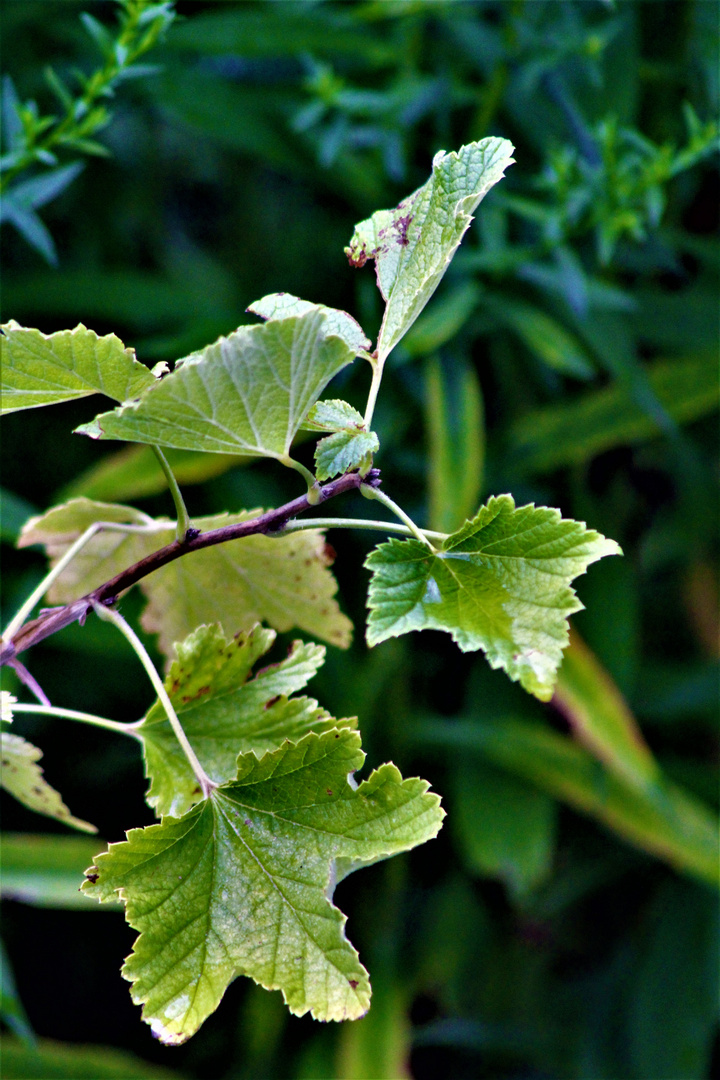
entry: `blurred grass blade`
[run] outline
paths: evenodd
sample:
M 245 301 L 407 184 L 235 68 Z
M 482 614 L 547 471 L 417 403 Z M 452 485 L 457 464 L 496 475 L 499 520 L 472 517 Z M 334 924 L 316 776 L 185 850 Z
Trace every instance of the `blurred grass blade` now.
M 426 355 L 440 348 L 452 339 L 465 324 L 476 308 L 481 290 L 475 281 L 468 279 L 451 289 L 443 291 L 430 308 L 423 312 L 408 332 L 402 343 L 402 349 L 412 357 Z
M 428 445 L 429 528 L 450 533 L 458 528 L 475 513 L 482 493 L 485 446 L 484 415 L 481 387 L 477 376 L 470 364 L 454 361 L 452 379 L 434 355 L 425 362 L 425 408 Z
M 24 499 L 4 488 L 0 487 L 0 541 L 14 545 L 25 522 L 32 516 L 38 513 L 37 509 Z
M 651 791 L 640 791 L 606 769 L 586 750 L 571 740 L 538 723 L 512 718 L 486 723 L 463 721 L 454 723 L 431 721 L 418 726 L 417 741 L 427 746 L 443 746 L 460 751 L 475 751 L 494 763 L 531 782 L 554 797 L 595 818 L 638 847 L 662 859 L 675 868 L 716 886 L 720 885 L 720 867 L 718 861 L 718 825 L 714 814 L 705 804 L 665 778 L 658 779 Z
M 110 454 L 78 476 L 51 500 L 57 503 L 81 496 L 100 501 L 122 501 L 136 499 L 158 494 L 167 489 L 167 482 L 151 446 L 134 445 Z M 167 448 L 164 452 L 178 483 L 184 485 L 201 483 L 223 474 L 233 468 L 250 460 L 242 455 L 204 453 Z
M 18 1038 L 25 1046 L 32 1047 L 36 1045 L 36 1039 L 17 989 L 9 958 L 4 945 L 0 939 L 0 1019 Z
M 642 442 L 659 436 L 661 431 L 657 424 L 631 397 L 623 386 L 617 384 L 588 392 L 571 402 L 545 408 L 524 415 L 510 430 L 510 443 L 516 468 L 523 473 L 542 472 L 563 466 L 580 464 L 613 447 Z M 659 401 L 677 423 L 689 422 L 716 410 L 720 396 L 717 377 L 717 357 L 710 354 L 658 361 L 648 367 L 648 379 Z
M 0 898 L 17 900 L 37 907 L 94 910 L 99 910 L 98 905 L 79 891 L 84 879 L 84 871 L 93 863 L 95 855 L 103 849 L 103 840 L 45 834 L 3 833 L 2 838 L 2 876 L 0 880 Z M 106 910 L 121 909 L 121 901 L 106 906 Z
M 367 1015 L 352 1024 L 343 1024 L 340 1033 L 337 1062 L 335 1075 L 346 1080 L 375 1080 L 378 1076 L 390 1080 L 409 1080 L 410 1035 L 411 1027 L 407 1009 L 407 990 L 387 964 L 384 971 L 373 965 L 373 1005 Z
M 561 374 L 584 380 L 592 379 L 596 371 L 595 366 L 586 348 L 574 333 L 545 312 L 531 305 L 511 300 L 505 297 L 498 299 L 483 295 L 482 304 L 493 314 L 517 334 L 532 353 L 551 368 Z
M 26 1047 L 14 1039 L 4 1039 L 2 1048 L 3 1060 L 3 1076 L 9 1080 L 102 1080 L 182 1080 L 181 1074 L 147 1062 L 127 1052 L 99 1045 L 76 1045 L 42 1038 L 36 1048 Z
M 455 789 L 450 819 L 459 843 L 459 848 L 470 873 L 498 878 L 504 882 L 514 898 L 521 898 L 546 879 L 551 870 L 554 848 L 556 821 L 556 802 L 545 793 L 484 761 L 476 760 L 459 762 L 455 777 Z
M 565 653 L 553 699 L 553 703 L 567 719 L 575 736 L 588 750 L 611 770 L 632 784 L 642 788 L 654 783 L 660 775 L 660 769 L 642 735 L 635 719 L 615 683 L 574 629 L 571 629 L 570 644 Z

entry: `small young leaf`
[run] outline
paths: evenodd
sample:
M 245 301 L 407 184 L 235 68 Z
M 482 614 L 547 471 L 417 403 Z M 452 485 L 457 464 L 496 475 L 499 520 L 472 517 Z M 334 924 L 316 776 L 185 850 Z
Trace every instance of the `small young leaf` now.
M 360 413 L 342 399 L 317 402 L 302 425 L 304 430 L 333 432 L 330 436 L 317 443 L 315 454 L 317 479 L 323 480 L 356 468 L 364 474 L 372 466 L 372 456 L 380 448 L 376 433 L 365 429 L 364 420 Z
M 4 789 L 30 809 L 61 821 L 65 824 L 83 831 L 95 833 L 97 829 L 92 824 L 73 817 L 56 790 L 51 787 L 44 778 L 42 770 L 37 763 L 42 756 L 42 751 L 21 737 L 13 734 L 2 732 L 0 738 L 2 765 L 0 772 L 0 783 Z
M 131 983 L 134 1002 L 144 1004 L 143 1017 L 163 1043 L 178 1044 L 190 1037 L 216 1008 L 229 982 L 241 972 L 269 989 L 281 989 L 291 1012 L 324 1020 L 359 1018 L 370 1005 L 369 977 L 344 932 L 345 917 L 332 903 L 335 859 L 375 862 L 435 837 L 443 817 L 438 798 L 421 779 L 403 780 L 394 765 L 384 764 L 356 788 L 347 778 L 364 764 L 358 734 L 347 730 L 309 734 L 297 744 L 288 743 L 258 760 L 253 753 L 240 755 L 236 780 L 221 787 L 183 817 L 129 832 L 127 842 L 114 844 L 98 859 L 84 890 L 102 902 L 119 894 L 125 903 L 128 922 L 141 932 L 122 972 Z
M 330 560 L 322 531 L 308 530 L 273 539 L 257 534 L 198 551 L 167 564 L 139 583 L 149 603 L 142 618 L 144 629 L 160 635 L 159 646 L 166 655 L 172 655 L 173 643 L 183 640 L 202 622 L 219 622 L 228 638 L 264 620 L 283 633 L 296 627 L 344 649 L 351 641 L 352 625 L 334 599 L 338 585 L 329 569 Z M 147 531 L 129 533 L 103 532 L 94 537 L 53 584 L 47 595 L 51 603 L 65 603 L 79 597 L 174 539 L 175 525 L 162 519 L 154 520 L 136 509 L 78 498 L 26 523 L 18 545 L 43 544 L 54 563 L 93 521 L 115 521 L 143 525 Z M 250 519 L 260 510 L 193 519 L 193 525 L 203 532 Z
M 98 416 L 92 424 L 76 429 L 93 437 L 122 439 L 187 449 L 285 458 L 300 424 L 331 378 L 354 359 L 355 352 L 330 331 L 325 313 L 315 308 L 304 315 L 274 320 L 261 325 L 244 327 L 187 358 L 137 402 Z
M 275 293 L 267 295 L 249 306 L 246 310 L 268 321 L 303 315 L 312 310 L 322 312 L 326 318 L 327 332 L 341 338 L 357 354 L 369 349 L 371 344 L 356 320 L 345 311 L 302 300 L 288 293 Z
M 127 400 L 157 382 L 150 371 L 135 359 L 134 351 L 126 348 L 115 334 L 100 337 L 80 324 L 73 330 L 46 335 L 35 329 L 24 328 L 12 320 L 1 327 L 3 335 L 0 339 L 0 361 L 2 365 L 2 412 L 6 413 L 81 398 L 99 392 L 117 401 Z
M 30 208 L 14 201 L 11 194 L 4 197 L 0 213 L 0 221 L 8 221 L 13 225 L 31 247 L 38 251 L 50 266 L 57 266 L 58 262 L 57 252 L 52 236 L 37 213 Z
M 262 669 L 251 680 L 250 671 L 256 660 L 268 651 L 275 639 L 274 631 L 257 626 L 227 642 L 219 626 L 202 626 L 175 647 L 177 654 L 164 683 L 186 734 L 211 780 L 225 784 L 236 776 L 238 754 L 253 751 L 257 754 L 276 749 L 287 739 L 297 741 L 310 731 L 318 733 L 332 728 L 356 726 L 354 720 L 334 720 L 311 698 L 288 699 L 288 695 L 303 688 L 324 661 L 325 649 L 320 645 L 295 642 L 286 660 Z M 145 743 L 146 773 L 152 782 L 146 801 L 160 814 L 182 815 L 202 798 L 195 776 L 171 728 L 161 703 L 154 703 L 137 731 Z
M 17 204 L 24 207 L 36 209 L 58 197 L 82 171 L 84 167 L 83 162 L 74 162 L 64 166 L 53 169 L 16 185 L 8 191 L 7 195 Z
M 492 497 L 474 518 L 445 540 L 435 555 L 417 541 L 391 541 L 376 548 L 364 563 L 373 573 L 368 596 L 369 615 L 367 633 L 369 646 L 412 630 L 435 629 L 448 631 L 463 651 L 483 649 L 493 669 L 500 667 L 532 694 L 544 701 L 551 698 L 563 650 L 568 642 L 568 616 L 582 607 L 569 583 L 604 555 L 621 554 L 619 546 L 576 521 L 562 519 L 558 510 L 530 505 L 516 509 L 511 495 Z
M 392 210 L 380 210 L 357 226 L 346 252 L 352 265 L 361 266 L 369 259 L 375 259 L 378 285 L 387 305 L 377 345 L 378 358 L 381 364 L 412 325 L 434 292 L 472 220 L 472 212 L 490 188 L 503 177 L 505 168 L 512 163 L 513 145 L 506 139 L 488 138 L 463 146 L 458 152 L 446 153 L 441 151 L 434 157 L 432 174 L 427 183 Z

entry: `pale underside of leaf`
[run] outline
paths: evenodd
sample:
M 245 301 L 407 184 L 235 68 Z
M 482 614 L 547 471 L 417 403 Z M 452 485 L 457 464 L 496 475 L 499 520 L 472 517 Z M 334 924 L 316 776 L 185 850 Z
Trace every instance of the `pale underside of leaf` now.
M 43 775 L 43 771 L 37 763 L 42 758 L 42 751 L 18 735 L 2 732 L 0 738 L 2 753 L 2 767 L 0 771 L 0 782 L 2 787 L 29 809 L 60 821 L 64 824 L 85 832 L 97 833 L 96 827 L 89 823 L 73 816 L 57 791 L 48 784 Z
M 329 333 L 326 314 L 317 307 L 303 315 L 274 320 L 259 325 L 242 327 L 187 359 L 137 402 L 100 416 L 77 430 L 98 438 L 122 439 L 192 450 L 285 458 L 300 424 L 331 378 L 354 359 L 355 352 L 340 338 Z
M 0 361 L 2 372 L 2 413 L 58 403 L 100 393 L 120 402 L 135 397 L 156 383 L 154 375 L 136 359 L 133 349 L 127 349 L 115 334 L 100 337 L 80 324 L 74 329 L 46 335 L 38 330 L 22 327 L 14 321 L 2 325 L 3 335 L 0 339 Z
M 258 760 L 252 753 L 240 757 L 237 781 L 222 787 L 181 819 L 167 818 L 161 824 L 129 833 L 127 842 L 114 845 L 96 860 L 83 889 L 100 901 L 121 895 L 129 923 L 141 933 L 122 972 L 133 984 L 132 995 L 156 1035 L 165 1043 L 179 1043 L 190 1037 L 217 1006 L 229 982 L 239 974 L 248 975 L 267 988 L 281 990 L 291 1011 L 326 1021 L 359 1018 L 370 1005 L 369 979 L 345 933 L 345 917 L 330 901 L 333 862 L 336 858 L 369 861 L 408 849 L 436 835 L 443 819 L 438 799 L 420 779 L 403 780 L 393 765 L 384 765 L 355 789 L 347 779 L 364 762 L 358 734 L 348 731 L 331 731 L 286 744 Z
M 159 646 L 166 655 L 172 655 L 173 643 L 184 640 L 198 625 L 210 622 L 220 622 L 226 637 L 249 630 L 256 622 L 268 622 L 282 633 L 297 627 L 343 649 L 350 644 L 352 626 L 335 599 L 337 584 L 329 568 L 330 561 L 322 531 L 308 530 L 277 538 L 254 535 L 207 548 L 178 559 L 143 579 L 140 585 L 148 601 L 141 623 L 148 632 L 159 634 Z M 154 520 L 132 508 L 78 498 L 29 521 L 21 534 L 20 546 L 43 543 L 54 564 L 92 521 L 122 521 L 141 526 L 147 531 L 130 533 L 100 532 L 82 550 L 47 592 L 51 603 L 67 603 L 88 592 L 174 539 L 175 524 L 161 519 Z M 261 510 L 194 519 L 193 526 L 205 531 L 244 521 L 259 514 Z
M 335 720 L 312 699 L 288 697 L 305 686 L 324 661 L 324 646 L 296 641 L 285 659 L 258 671 L 253 678 L 248 677 L 255 662 L 270 649 L 277 635 L 271 630 L 258 626 L 227 641 L 218 626 L 201 626 L 185 641 L 175 646 L 178 657 L 172 664 L 164 683 L 184 730 L 208 775 L 215 783 L 227 783 L 236 776 L 238 755 L 252 751 L 259 755 L 280 746 L 287 739 L 297 741 L 310 731 L 320 732 L 332 728 L 355 726 L 355 720 Z M 184 815 L 202 796 L 195 776 L 171 728 L 161 703 L 155 702 L 138 730 L 145 747 L 146 775 L 153 781 L 146 800 L 160 814 Z
M 568 636 L 567 616 L 583 607 L 569 584 L 593 562 L 606 555 L 621 553 L 618 545 L 574 521 L 562 519 L 559 511 L 530 505 L 516 509 L 511 496 L 492 497 L 475 518 L 445 540 L 441 550 L 434 555 L 417 541 L 391 541 L 378 547 L 365 562 L 373 574 L 368 597 L 369 615 L 367 637 L 370 645 L 412 630 L 435 629 L 448 631 L 463 651 L 483 649 L 492 667 L 500 667 L 542 701 L 550 699 Z
M 289 293 L 274 293 L 267 295 L 250 305 L 246 310 L 267 321 L 303 315 L 313 310 L 322 312 L 325 316 L 327 333 L 341 338 L 356 355 L 370 349 L 371 343 L 356 320 L 347 312 L 300 299 Z
M 503 177 L 504 171 L 512 162 L 513 145 L 507 140 L 491 137 L 462 147 L 458 152 L 435 154 L 431 179 L 394 209 L 379 211 L 358 225 L 346 251 L 352 265 L 361 266 L 369 259 L 375 259 L 378 285 L 387 304 L 378 340 L 377 353 L 381 364 L 414 322 L 434 292 L 472 220 L 472 213 L 489 189 Z

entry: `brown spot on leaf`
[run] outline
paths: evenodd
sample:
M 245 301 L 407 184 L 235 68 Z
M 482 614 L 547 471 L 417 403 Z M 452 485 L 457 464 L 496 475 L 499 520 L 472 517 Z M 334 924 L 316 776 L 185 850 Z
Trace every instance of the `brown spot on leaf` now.
M 326 789 L 326 793 L 328 796 L 332 796 L 333 794 L 333 793 L 332 789 L 328 788 Z
M 270 708 L 276 704 L 280 699 L 281 695 L 278 694 L 271 698 L 265 703 L 264 708 L 266 710 Z
M 331 565 L 335 560 L 336 556 L 336 552 L 332 545 L 326 542 L 324 546 L 323 553 L 324 557 L 326 561 L 326 565 Z
M 96 866 L 92 866 L 85 872 L 85 876 L 88 881 L 92 883 L 96 883 L 99 877 L 99 870 Z
M 407 246 L 408 244 L 407 234 L 408 228 L 412 220 L 412 215 L 405 215 L 405 216 L 398 218 L 395 223 L 395 227 L 397 231 L 397 241 L 400 246 Z
M 352 979 L 347 980 L 354 991 L 357 987 L 359 985 L 358 980 Z

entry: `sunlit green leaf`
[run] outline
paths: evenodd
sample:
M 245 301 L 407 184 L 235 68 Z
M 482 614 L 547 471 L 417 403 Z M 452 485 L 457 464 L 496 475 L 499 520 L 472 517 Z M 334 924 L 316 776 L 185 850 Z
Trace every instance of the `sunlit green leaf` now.
M 377 211 L 372 217 L 358 224 L 346 252 L 353 266 L 362 266 L 369 259 L 375 259 L 378 285 L 387 305 L 377 345 L 378 358 L 381 363 L 412 325 L 434 292 L 472 220 L 472 212 L 490 188 L 503 177 L 505 168 L 512 163 L 513 145 L 500 137 L 467 144 L 455 153 L 438 152 L 434 157 L 432 174 L 428 182 L 393 209 Z
M 327 333 L 340 337 L 355 353 L 369 349 L 371 344 L 356 320 L 345 311 L 302 300 L 288 293 L 275 293 L 267 295 L 249 306 L 246 311 L 257 315 L 264 320 L 274 320 L 304 315 L 311 311 L 319 311 L 325 316 Z
M 144 1005 L 143 1015 L 161 1041 L 178 1044 L 188 1038 L 217 1006 L 229 982 L 240 972 L 271 989 L 281 989 L 291 1011 L 325 1020 L 357 1018 L 369 1008 L 369 978 L 344 933 L 345 916 L 331 903 L 336 858 L 370 861 L 408 849 L 436 835 L 443 817 L 436 798 L 419 778 L 403 781 L 394 765 L 383 765 L 358 787 L 348 777 L 364 763 L 358 734 L 344 730 L 308 735 L 296 744 L 288 743 L 258 760 L 252 752 L 239 757 L 237 780 L 219 788 L 180 819 L 168 818 L 159 825 L 129 832 L 127 842 L 113 845 L 96 862 L 83 889 L 101 901 L 120 894 L 126 905 L 126 918 L 141 933 L 122 971 L 133 984 L 133 1000 Z
M 12 320 L 1 327 L 0 350 L 2 369 L 2 412 L 6 413 L 81 398 L 98 392 L 121 402 L 136 396 L 157 382 L 151 372 L 136 360 L 132 349 L 127 349 L 115 334 L 100 337 L 80 324 L 74 330 L 45 335 L 38 330 L 25 328 Z
M 354 358 L 355 352 L 330 331 L 325 312 L 314 307 L 304 315 L 272 320 L 257 326 L 245 326 L 179 362 L 174 371 L 137 402 L 97 417 L 92 423 L 77 429 L 98 438 L 115 438 L 192 450 L 286 458 L 296 431 L 330 379 Z
M 297 741 L 310 731 L 321 732 L 332 728 L 354 726 L 354 721 L 333 719 L 313 699 L 288 697 L 304 687 L 324 661 L 325 647 L 295 641 L 286 660 L 263 669 L 250 679 L 252 665 L 269 650 L 275 638 L 274 631 L 258 627 L 227 642 L 218 626 L 202 626 L 176 647 L 177 659 L 172 663 L 165 684 L 185 732 L 209 777 L 218 784 L 235 778 L 238 754 L 253 751 L 257 754 L 276 749 L 286 739 Z M 144 741 L 147 775 L 153 780 L 147 798 L 158 814 L 182 815 L 202 797 L 195 776 L 167 720 L 164 708 L 156 701 L 137 730 Z
M 562 519 L 559 511 L 530 505 L 516 509 L 511 496 L 492 497 L 474 518 L 449 537 L 435 553 L 416 540 L 392 540 L 375 548 L 364 564 L 373 572 L 368 597 L 369 617 L 366 637 L 370 646 L 412 630 L 435 629 L 448 631 L 463 651 L 483 649 L 492 667 L 501 668 L 541 700 L 550 699 L 568 634 L 567 617 L 582 606 L 569 584 L 593 562 L 607 555 L 621 553 L 617 544 L 575 521 Z

